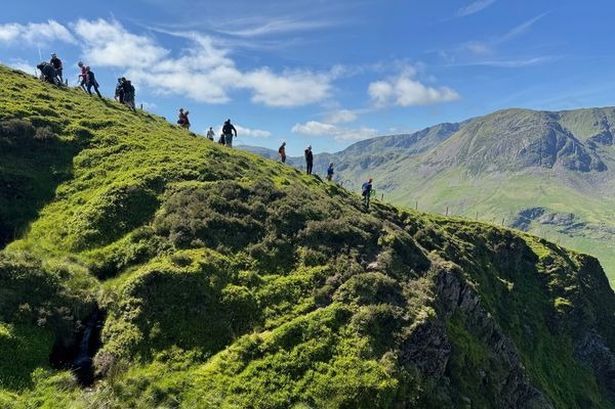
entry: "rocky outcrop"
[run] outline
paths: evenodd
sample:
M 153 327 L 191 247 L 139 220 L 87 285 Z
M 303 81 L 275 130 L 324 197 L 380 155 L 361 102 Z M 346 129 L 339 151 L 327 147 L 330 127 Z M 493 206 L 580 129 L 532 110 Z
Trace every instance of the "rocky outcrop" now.
M 552 408 L 553 406 L 543 394 L 531 384 L 519 355 L 512 341 L 505 335 L 491 315 L 482 306 L 479 294 L 464 280 L 462 272 L 454 265 L 450 264 L 438 272 L 436 278 L 436 289 L 438 304 L 438 308 L 442 318 L 449 319 L 455 314 L 462 314 L 465 318 L 468 331 L 478 336 L 481 342 L 487 345 L 491 361 L 497 368 L 506 368 L 506 372 L 501 376 L 496 373 L 485 372 L 480 374 L 483 382 L 488 383 L 497 390 L 500 401 L 494 406 L 510 408 Z

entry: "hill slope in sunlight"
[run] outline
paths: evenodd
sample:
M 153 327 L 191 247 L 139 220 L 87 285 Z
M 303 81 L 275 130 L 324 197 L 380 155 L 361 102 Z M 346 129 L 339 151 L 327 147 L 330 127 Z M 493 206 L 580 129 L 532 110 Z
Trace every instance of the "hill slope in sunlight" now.
M 77 90 L 55 89 L 24 75 L 0 67 L 1 177 L 3 241 L 7 246 L 0 256 L 0 356 L 12 358 L 0 360 L 0 408 L 127 408 L 362 408 L 435 407 L 614 408 L 615 338 L 615 297 L 597 260 L 531 236 L 484 224 L 405 211 L 377 202 L 366 213 L 358 197 L 337 186 L 252 154 L 231 150 L 192 135 L 156 117 L 84 95 Z

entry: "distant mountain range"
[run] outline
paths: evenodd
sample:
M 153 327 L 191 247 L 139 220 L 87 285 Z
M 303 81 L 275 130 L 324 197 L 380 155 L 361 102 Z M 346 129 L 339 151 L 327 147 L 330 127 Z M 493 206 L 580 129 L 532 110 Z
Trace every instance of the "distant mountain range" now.
M 508 109 L 462 122 L 440 124 L 412 134 L 385 136 L 359 142 L 338 153 L 315 155 L 315 172 L 323 174 L 329 162 L 335 163 L 338 180 L 348 187 L 359 186 L 364 179 L 373 176 L 376 190 L 391 202 L 428 211 L 458 215 L 504 224 L 541 235 L 574 249 L 592 254 L 600 258 L 613 283 L 615 274 L 615 107 L 554 112 Z M 278 152 L 259 148 L 244 147 L 263 156 L 276 158 Z M 304 167 L 303 158 L 290 158 L 289 163 L 298 167 Z

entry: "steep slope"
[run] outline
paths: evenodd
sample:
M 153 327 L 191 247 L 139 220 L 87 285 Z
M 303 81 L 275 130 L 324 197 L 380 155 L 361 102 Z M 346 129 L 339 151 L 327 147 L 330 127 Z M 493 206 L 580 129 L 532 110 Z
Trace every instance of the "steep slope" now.
M 11 183 L 33 165 L 18 159 L 34 147 L 44 154 L 46 143 L 63 147 L 71 160 L 44 200 L 2 198 L 16 208 L 25 208 L 19 236 L 0 255 L 0 355 L 9 359 L 0 360 L 0 408 L 155 408 L 384 408 L 413 407 L 610 408 L 615 406 L 615 297 L 598 262 L 537 238 L 488 225 L 404 211 L 378 202 L 366 213 L 356 195 L 272 161 L 209 143 L 148 114 L 131 112 L 111 102 L 89 98 L 76 90 L 54 89 L 25 76 L 0 67 L 0 117 L 3 125 L 18 120 L 26 127 L 52 129 L 44 140 L 34 139 L 22 145 L 22 133 L 5 132 L 16 148 L 0 153 L 13 167 L 2 176 Z M 54 115 L 40 115 L 43 105 Z M 84 390 L 74 376 L 91 387 Z
M 441 213 L 448 209 L 451 214 L 500 223 L 523 229 L 599 257 L 611 279 L 615 281 L 615 215 L 612 210 L 615 206 L 615 149 L 612 130 L 615 123 L 615 108 L 549 112 L 512 109 L 469 120 L 457 125 L 446 124 L 427 129 L 416 134 L 384 137 L 358 143 L 339 153 L 317 157 L 316 172 L 324 172 L 324 162 L 335 162 L 339 179 L 346 186 L 359 186 L 364 179 L 372 176 L 376 182 L 376 189 L 395 204 Z M 436 129 L 439 137 L 428 137 Z

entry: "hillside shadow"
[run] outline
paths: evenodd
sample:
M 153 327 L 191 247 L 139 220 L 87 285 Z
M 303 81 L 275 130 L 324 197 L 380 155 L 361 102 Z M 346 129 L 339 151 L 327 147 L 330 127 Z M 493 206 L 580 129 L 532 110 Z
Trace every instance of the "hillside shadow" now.
M 30 223 L 34 221 L 43 207 L 53 199 L 58 185 L 70 178 L 72 174 L 72 160 L 84 146 L 79 139 L 68 141 L 60 139 L 57 135 L 58 129 L 40 124 L 35 127 L 30 121 L 19 119 L 11 119 L 0 124 L 0 249 L 24 235 Z

